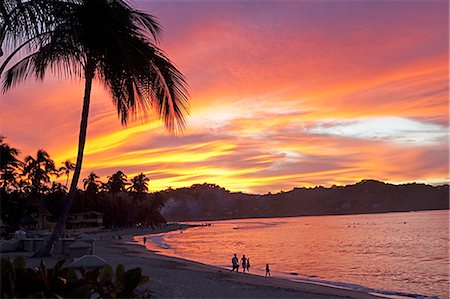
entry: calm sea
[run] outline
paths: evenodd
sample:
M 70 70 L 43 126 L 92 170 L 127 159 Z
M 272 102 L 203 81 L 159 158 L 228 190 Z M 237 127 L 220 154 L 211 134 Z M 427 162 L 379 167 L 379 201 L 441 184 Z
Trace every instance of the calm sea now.
M 148 236 L 147 248 L 168 255 L 192 260 L 222 267 L 230 267 L 232 254 L 237 253 L 239 258 L 244 254 L 251 259 L 250 273 L 263 274 L 266 262 L 270 264 L 272 275 L 296 280 L 327 284 L 389 295 L 418 297 L 427 296 L 449 298 L 449 211 L 425 211 L 419 212 L 337 216 L 321 216 L 213 221 L 211 226 L 199 227 L 157 235 Z

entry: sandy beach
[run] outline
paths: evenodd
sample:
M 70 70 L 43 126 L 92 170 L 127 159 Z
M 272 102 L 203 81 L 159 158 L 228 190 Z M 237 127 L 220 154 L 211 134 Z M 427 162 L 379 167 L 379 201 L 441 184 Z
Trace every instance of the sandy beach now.
M 239 275 L 231 271 L 187 260 L 165 256 L 147 250 L 141 243 L 139 244 L 133 240 L 134 236 L 160 233 L 188 227 L 180 224 L 171 224 L 163 228 L 153 230 L 133 229 L 95 233 L 95 254 L 103 258 L 114 267 L 120 264 L 124 264 L 126 269 L 141 267 L 144 275 L 150 276 L 149 282 L 144 286 L 151 291 L 152 298 L 362 298 L 381 298 L 374 295 L 362 292 L 306 283 L 295 282 L 275 277 L 267 278 L 250 274 L 239 273 Z M 39 259 L 27 258 L 27 266 L 38 265 Z M 50 266 L 57 261 L 58 257 L 47 258 L 46 263 Z

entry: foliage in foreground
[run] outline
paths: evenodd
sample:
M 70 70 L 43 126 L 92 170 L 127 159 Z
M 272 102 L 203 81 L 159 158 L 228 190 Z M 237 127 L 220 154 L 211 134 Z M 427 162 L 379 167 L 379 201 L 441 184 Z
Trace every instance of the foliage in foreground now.
M 135 288 L 146 283 L 150 279 L 142 274 L 141 268 L 136 268 L 125 271 L 124 267 L 121 263 L 114 272 L 111 266 L 107 265 L 101 269 L 87 271 L 83 268 L 81 268 L 78 275 L 74 269 L 63 267 L 64 260 L 58 261 L 53 268 L 47 268 L 43 262 L 35 269 L 25 267 L 25 261 L 23 257 L 18 257 L 13 261 L 6 257 L 1 257 L 1 279 L 0 292 L 1 298 L 134 298 L 138 297 L 145 298 L 150 298 L 149 290 L 139 294 Z

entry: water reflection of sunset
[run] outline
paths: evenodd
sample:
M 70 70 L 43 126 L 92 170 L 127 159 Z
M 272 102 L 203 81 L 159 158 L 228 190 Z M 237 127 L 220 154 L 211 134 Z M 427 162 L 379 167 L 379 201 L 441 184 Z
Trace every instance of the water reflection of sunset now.
M 157 120 L 144 124 L 136 122 L 122 129 L 107 93 L 97 84 L 93 89 L 91 114 L 82 177 L 94 170 L 103 178 L 119 169 L 132 176 L 142 171 L 151 178 L 151 190 L 187 186 L 196 183 L 211 182 L 235 191 L 263 192 L 285 190 L 298 186 L 345 184 L 369 178 L 393 182 L 416 181 L 435 183 L 448 180 L 448 3 L 443 1 L 423 2 L 334 3 L 288 2 L 279 3 L 263 2 L 250 9 L 250 2 L 138 2 L 142 8 L 158 16 L 164 27 L 163 47 L 187 77 L 192 94 L 191 113 L 184 135 L 167 136 Z M 2 135 L 25 155 L 33 153 L 39 148 L 45 148 L 58 163 L 75 158 L 83 83 L 52 79 L 41 83 L 28 82 L 2 96 Z
M 235 252 L 240 259 L 244 254 L 251 259 L 250 274 L 264 275 L 265 264 L 270 262 L 272 274 L 291 279 L 303 279 L 327 282 L 345 282 L 344 287 L 354 284 L 375 289 L 429 295 L 436 295 L 442 298 L 448 298 L 448 238 L 441 238 L 448 233 L 448 211 L 425 211 L 421 212 L 331 216 L 320 216 L 214 221 L 210 225 L 187 229 L 182 233 L 175 231 L 156 236 L 147 234 L 147 249 L 157 251 L 164 255 L 170 255 L 230 269 L 231 259 Z M 135 240 L 142 245 L 142 236 L 137 236 Z

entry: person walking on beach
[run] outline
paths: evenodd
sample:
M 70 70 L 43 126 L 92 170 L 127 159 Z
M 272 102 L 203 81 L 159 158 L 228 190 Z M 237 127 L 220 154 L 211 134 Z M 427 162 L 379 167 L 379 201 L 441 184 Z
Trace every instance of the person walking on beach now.
M 144 235 L 143 239 L 143 243 L 145 246 L 147 239 Z
M 250 258 L 247 258 L 247 265 L 246 266 L 247 272 L 249 272 L 250 264 Z
M 239 265 L 239 261 L 236 254 L 234 254 L 234 257 L 232 259 L 232 271 L 234 271 L 236 269 L 237 274 L 238 273 Z
M 241 260 L 243 271 L 244 272 L 246 271 L 247 265 L 247 260 L 244 254 Z
M 271 276 L 270 271 L 269 264 L 266 264 L 266 272 L 265 277 L 269 277 L 268 276 L 270 277 Z

